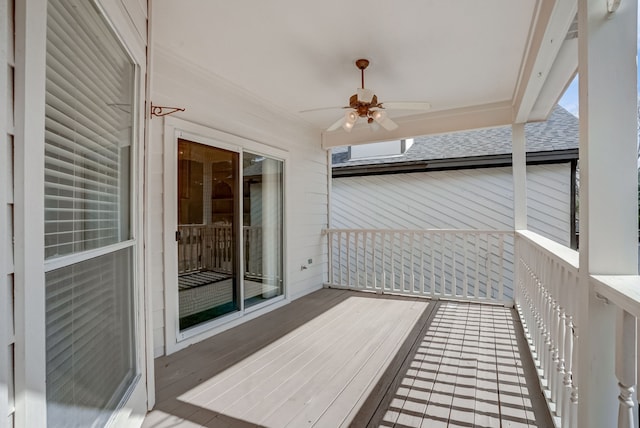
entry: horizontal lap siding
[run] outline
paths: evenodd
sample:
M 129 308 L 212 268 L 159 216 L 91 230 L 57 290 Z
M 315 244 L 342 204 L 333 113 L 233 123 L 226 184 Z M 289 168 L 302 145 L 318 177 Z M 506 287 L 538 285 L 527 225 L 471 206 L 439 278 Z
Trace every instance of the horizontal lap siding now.
M 544 236 L 563 244 L 569 247 L 571 226 L 570 216 L 571 170 L 568 164 L 560 165 L 541 165 L 533 167 L 529 167 L 527 179 L 529 229 Z M 532 173 L 532 169 L 537 172 Z
M 439 229 L 444 228 L 509 230 L 513 228 L 513 192 L 511 167 L 495 168 L 354 177 L 334 178 L 332 183 L 332 227 L 339 228 Z M 570 164 L 527 166 L 527 198 L 530 228 L 538 233 L 568 246 L 570 230 Z
M 325 266 L 327 258 L 326 242 L 321 231 L 327 227 L 327 157 L 320 144 L 320 134 L 276 114 L 272 108 L 262 104 L 240 89 L 233 86 L 164 50 L 160 47 L 154 46 L 152 98 L 155 105 L 167 105 L 185 107 L 186 111 L 177 115 L 182 119 L 265 144 L 289 152 L 285 196 L 287 204 L 286 220 L 287 252 L 288 256 L 286 278 L 290 297 L 295 299 L 320 288 L 326 279 Z M 165 350 L 165 328 L 173 328 L 164 325 L 165 313 L 165 284 L 163 258 L 163 193 L 163 120 L 155 118 L 151 121 L 150 158 L 148 179 L 149 195 L 149 206 L 154 208 L 148 216 L 149 220 L 150 282 L 152 296 L 154 329 L 154 356 L 164 355 Z M 304 269 L 300 268 L 310 258 L 313 262 Z

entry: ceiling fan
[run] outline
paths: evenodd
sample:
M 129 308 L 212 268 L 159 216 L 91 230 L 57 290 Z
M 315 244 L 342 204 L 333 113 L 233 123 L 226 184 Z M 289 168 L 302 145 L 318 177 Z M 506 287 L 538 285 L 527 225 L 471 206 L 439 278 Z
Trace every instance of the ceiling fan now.
M 361 88 L 358 88 L 356 93 L 350 97 L 348 106 L 334 108 L 339 108 L 348 109 L 344 116 L 339 119 L 328 128 L 327 131 L 334 131 L 341 127 L 348 133 L 352 130 L 359 118 L 365 118 L 370 125 L 378 125 L 389 131 L 395 130 L 398 126 L 394 121 L 389 118 L 385 110 L 429 110 L 430 104 L 426 102 L 379 102 L 377 97 L 372 90 L 365 88 L 364 81 L 364 71 L 368 66 L 370 62 L 366 59 L 359 59 L 354 62 L 356 66 L 361 72 Z M 304 112 L 320 110 L 324 110 L 324 108 L 301 111 Z

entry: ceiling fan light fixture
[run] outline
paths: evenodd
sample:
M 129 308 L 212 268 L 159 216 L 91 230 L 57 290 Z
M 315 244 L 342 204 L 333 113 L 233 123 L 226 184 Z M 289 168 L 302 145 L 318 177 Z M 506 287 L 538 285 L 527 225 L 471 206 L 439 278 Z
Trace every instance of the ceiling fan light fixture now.
M 381 123 L 387 117 L 386 112 L 385 112 L 381 110 L 375 110 L 371 115 L 371 116 L 376 122 Z
M 344 118 L 344 122 L 342 126 L 343 128 L 346 132 L 350 132 L 353 127 L 358 119 L 358 116 L 356 112 L 352 111 L 347 111 Z

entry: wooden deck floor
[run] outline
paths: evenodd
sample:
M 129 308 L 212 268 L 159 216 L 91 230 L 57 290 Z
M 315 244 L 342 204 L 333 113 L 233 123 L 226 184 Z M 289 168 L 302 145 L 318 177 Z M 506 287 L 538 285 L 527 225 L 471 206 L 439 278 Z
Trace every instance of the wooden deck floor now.
M 336 290 L 321 290 L 286 306 L 177 353 L 156 360 L 156 408 L 145 418 L 144 427 L 304 427 L 374 426 L 393 427 L 552 427 L 533 374 L 530 359 L 521 359 L 524 343 L 512 310 L 496 306 L 423 300 Z

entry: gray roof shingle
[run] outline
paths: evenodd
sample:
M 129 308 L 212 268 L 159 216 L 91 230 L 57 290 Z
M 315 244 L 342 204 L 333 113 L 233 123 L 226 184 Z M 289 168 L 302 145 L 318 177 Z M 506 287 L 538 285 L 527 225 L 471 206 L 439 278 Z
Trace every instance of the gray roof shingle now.
M 510 154 L 512 150 L 511 131 L 510 125 L 502 127 L 460 132 L 438 135 L 415 137 L 413 145 L 402 155 L 398 156 L 353 160 L 349 160 L 347 147 L 333 149 L 332 160 L 334 168 L 363 165 L 374 165 L 442 159 L 449 159 Z M 554 109 L 547 121 L 525 124 L 527 153 L 575 149 L 579 148 L 578 119 L 558 104 Z

